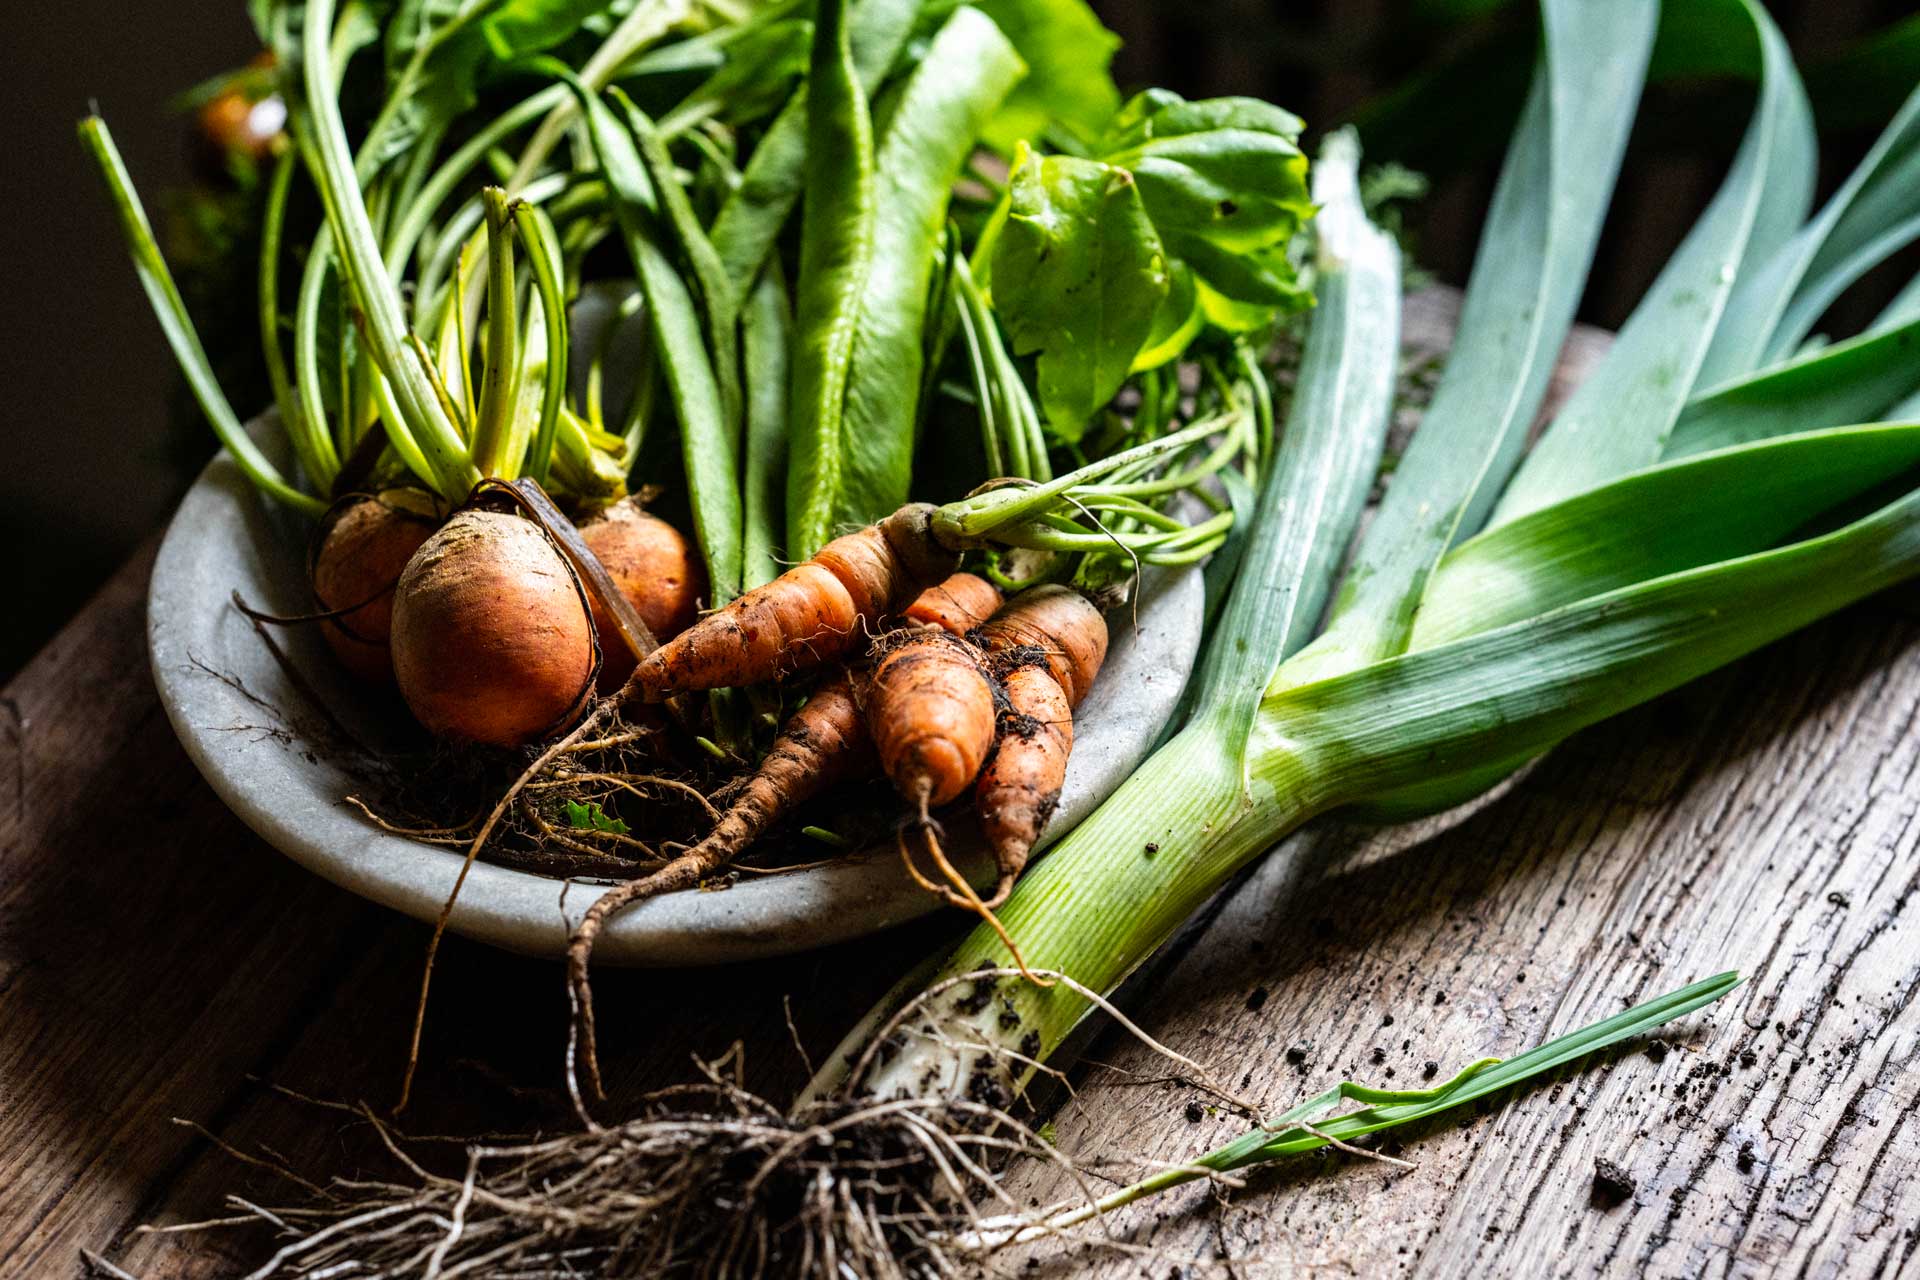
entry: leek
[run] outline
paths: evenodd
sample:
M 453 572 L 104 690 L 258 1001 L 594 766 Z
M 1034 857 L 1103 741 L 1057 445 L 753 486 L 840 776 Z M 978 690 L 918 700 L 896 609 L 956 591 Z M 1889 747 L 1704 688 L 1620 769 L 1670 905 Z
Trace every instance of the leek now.
M 1338 464 L 1377 450 L 1386 407 L 1356 384 L 1361 371 L 1392 363 L 1390 266 L 1365 253 L 1328 253 L 1293 415 L 1263 490 L 1239 576 L 1201 668 L 1186 725 L 1023 880 L 999 916 L 1032 970 L 1063 973 L 1073 982 L 1000 984 L 992 1001 L 921 1005 L 919 994 L 1011 963 L 999 934 L 984 927 L 897 988 L 828 1061 L 801 1098 L 977 1096 L 983 1073 L 1015 1091 L 1109 993 L 1235 873 L 1310 818 L 1338 809 L 1403 816 L 1462 802 L 1576 731 L 1658 695 L 1920 570 L 1920 491 L 1886 492 L 1920 461 L 1920 423 L 1834 426 L 1882 407 L 1913 386 L 1889 355 L 1911 323 L 1911 290 L 1857 345 L 1792 356 L 1832 285 L 1912 233 L 1920 188 L 1892 181 L 1911 162 L 1912 103 L 1830 206 L 1804 224 L 1812 165 L 1804 93 L 1764 10 L 1740 3 L 1762 56 L 1763 86 L 1744 145 L 1722 189 L 1584 393 L 1575 397 L 1522 466 L 1520 446 L 1579 293 L 1652 38 L 1650 6 L 1545 1 L 1546 49 L 1485 232 L 1454 357 L 1318 638 L 1303 647 L 1354 522 Z M 1353 158 L 1336 146 L 1315 169 L 1330 246 L 1360 217 L 1346 188 Z M 903 1009 L 915 1010 L 899 1046 L 855 1077 L 863 1040 Z M 1738 401 L 1766 381 L 1799 387 L 1792 413 L 1741 415 Z M 1376 322 L 1356 326 L 1358 297 Z

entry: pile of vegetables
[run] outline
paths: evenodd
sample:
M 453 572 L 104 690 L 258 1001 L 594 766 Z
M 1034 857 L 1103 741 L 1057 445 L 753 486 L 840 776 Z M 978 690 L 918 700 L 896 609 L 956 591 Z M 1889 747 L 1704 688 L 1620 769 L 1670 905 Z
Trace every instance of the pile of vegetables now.
M 879 0 L 745 4 L 322 0 L 253 6 L 266 53 L 224 95 L 277 94 L 285 131 L 248 148 L 267 171 L 257 311 L 277 430 L 297 471 L 278 466 L 224 398 L 102 120 L 80 130 L 108 181 L 141 277 L 188 381 L 225 447 L 260 492 L 314 519 L 311 617 L 344 667 L 372 686 L 394 686 L 415 720 L 442 742 L 473 752 L 539 750 L 508 799 L 527 806 L 531 778 L 612 718 L 649 733 L 656 769 L 735 796 L 730 809 L 603 902 L 580 935 L 580 956 L 616 905 L 714 874 L 829 780 L 861 776 L 869 754 L 898 787 L 946 898 L 985 912 L 1004 898 L 1053 810 L 1071 743 L 1070 715 L 1107 646 L 1102 610 L 1128 598 L 1140 565 L 1195 565 L 1223 546 L 1268 450 L 1268 392 L 1254 358 L 1269 332 L 1308 303 L 1287 245 L 1311 213 L 1295 117 L 1250 99 L 1191 102 L 1157 90 L 1122 104 L 1105 67 L 1114 43 L 1078 0 Z M 648 794 L 624 801 L 543 791 L 535 823 L 588 850 L 641 824 Z M 944 855 L 933 811 L 977 793 L 1002 874 L 984 901 Z M 1014 597 L 1003 621 L 987 606 L 936 640 L 914 603 L 966 565 Z M 859 714 L 830 761 L 816 742 L 837 690 Z M 1069 647 L 1083 667 L 1049 675 L 1034 648 Z M 639 334 L 630 377 L 614 347 Z
M 402 561 L 388 632 L 399 687 L 423 724 L 471 743 L 566 742 L 651 699 L 749 767 L 719 822 L 678 861 L 603 896 L 577 939 L 569 978 L 589 1037 L 585 957 L 607 914 L 645 893 L 697 884 L 819 785 L 877 767 L 902 793 L 908 866 L 984 918 L 971 935 L 903 980 L 784 1111 L 715 1080 L 627 1125 L 523 1150 L 518 1196 L 459 1203 L 486 1224 L 431 1252 L 437 1266 L 513 1240 L 528 1271 L 579 1262 L 720 1274 L 900 1275 L 1070 1223 L 1080 1210 L 983 1222 L 970 1199 L 997 1191 L 987 1151 L 1049 1149 L 1008 1112 L 1063 1039 L 1235 872 L 1304 822 L 1334 810 L 1396 820 L 1469 800 L 1571 735 L 1920 570 L 1919 282 L 1858 336 L 1817 334 L 1832 300 L 1920 233 L 1920 92 L 1818 211 L 1812 115 L 1783 40 L 1754 0 L 1691 0 L 1761 67 L 1752 119 L 1722 186 L 1597 368 L 1529 448 L 1529 432 L 1585 282 L 1658 30 L 1657 0 L 1543 0 L 1540 62 L 1501 174 L 1446 372 L 1370 523 L 1355 537 L 1381 466 L 1398 352 L 1399 252 L 1362 208 L 1354 139 L 1329 135 L 1307 196 L 1297 120 L 1260 102 L 1110 94 L 1099 30 L 1076 3 L 828 0 L 748 10 L 641 1 L 603 13 L 541 3 L 353 5 L 260 6 L 291 120 L 276 192 L 305 171 L 326 210 L 292 312 L 293 372 L 276 374 L 281 424 L 313 492 L 299 489 L 255 450 L 218 394 L 99 123 L 84 127 L 119 196 L 143 277 L 221 439 L 264 491 L 315 516 L 348 493 L 414 492 L 347 520 L 366 580 L 315 580 L 342 631 L 377 648 L 382 578 Z M 1109 800 L 1021 877 L 1106 643 L 1098 606 L 1123 598 L 1139 565 L 1205 562 L 1218 607 L 1197 674 L 1165 742 Z M 1412 1096 L 1348 1087 L 1361 1112 L 1310 1128 L 1333 1096 L 1272 1119 L 1195 1167 L 1231 1169 L 1432 1112 L 1717 997 L 1724 975 L 1502 1068 Z M 634 471 L 683 495 L 695 549 L 674 570 L 710 613 L 644 612 L 588 537 Z M 569 311 L 607 257 L 617 243 L 648 331 L 645 371 L 626 416 L 569 398 Z M 976 790 L 1002 875 L 985 899 L 945 859 L 933 810 Z M 383 107 L 352 150 L 336 101 L 351 54 L 384 31 Z M 1311 288 L 1315 303 L 1283 425 L 1256 354 Z M 277 248 L 260 273 L 269 363 L 282 361 Z M 600 648 L 625 646 L 635 665 L 611 697 L 594 700 Z M 745 710 L 812 691 L 762 748 Z M 335 1252 L 355 1231 L 332 1222 L 308 1238 Z M 321 350 L 328 296 L 351 317 Z M 512 85 L 521 97 L 474 114 L 478 96 Z

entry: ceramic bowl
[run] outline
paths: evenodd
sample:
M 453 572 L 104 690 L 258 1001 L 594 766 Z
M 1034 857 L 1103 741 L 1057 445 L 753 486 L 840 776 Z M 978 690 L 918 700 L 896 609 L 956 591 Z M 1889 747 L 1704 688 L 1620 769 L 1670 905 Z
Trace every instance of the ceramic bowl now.
M 255 832 L 286 855 L 344 888 L 421 920 L 435 920 L 461 867 L 459 852 L 386 833 L 345 802 L 404 735 L 404 712 L 391 697 L 374 696 L 340 672 L 310 626 L 271 629 L 280 657 L 233 602 L 236 595 L 255 608 L 278 614 L 306 612 L 305 526 L 257 496 L 224 453 L 201 474 L 169 525 L 150 583 L 148 636 L 154 679 L 178 737 L 212 788 Z M 785 954 L 854 937 L 923 916 L 938 905 L 908 880 L 890 845 L 805 870 L 742 877 L 727 890 L 676 893 L 640 904 L 618 917 L 597 945 L 597 963 L 655 966 L 705 964 Z M 1201 575 L 1187 570 L 1146 581 L 1136 607 L 1111 616 L 1112 644 L 1104 673 L 1076 717 L 1076 741 L 1060 806 L 1046 835 L 1054 839 L 1090 812 L 1144 757 L 1169 719 L 1192 665 L 1203 620 Z M 483 863 L 473 867 L 448 924 L 462 935 L 524 953 L 559 956 L 572 927 L 604 885 L 565 881 Z M 256 438 L 269 448 L 279 435 L 267 418 L 253 424 Z M 984 879 L 987 867 L 980 848 L 956 850 Z

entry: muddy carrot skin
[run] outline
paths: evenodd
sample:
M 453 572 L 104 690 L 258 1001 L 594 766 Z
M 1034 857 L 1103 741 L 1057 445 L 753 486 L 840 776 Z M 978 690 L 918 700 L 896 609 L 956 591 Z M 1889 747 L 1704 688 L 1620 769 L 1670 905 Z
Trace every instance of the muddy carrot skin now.
M 1006 697 L 997 725 L 997 746 L 976 787 L 976 812 L 996 860 L 998 877 L 988 908 L 1004 902 L 1059 801 L 1073 742 L 1073 710 L 1091 687 L 1105 658 L 1108 636 L 1103 616 L 1087 599 L 1069 588 L 1050 586 L 1025 591 L 978 631 L 992 658 Z
M 1085 596 L 1067 586 L 1047 585 L 1021 592 L 980 629 L 980 639 L 989 653 L 998 657 L 1020 648 L 1032 648 L 1059 685 L 1073 708 L 1078 706 L 1090 690 L 1105 660 L 1109 638 L 1103 615 Z
M 904 620 L 921 625 L 935 626 L 957 636 L 965 636 L 987 623 L 1002 604 L 1001 592 L 988 581 L 974 574 L 962 572 L 951 575 L 942 583 L 923 592 L 901 615 Z

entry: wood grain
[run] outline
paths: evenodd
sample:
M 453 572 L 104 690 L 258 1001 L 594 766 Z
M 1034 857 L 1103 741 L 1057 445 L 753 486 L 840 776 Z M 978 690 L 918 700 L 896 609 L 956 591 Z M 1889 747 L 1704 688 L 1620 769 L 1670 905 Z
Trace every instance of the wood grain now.
M 1748 984 L 1645 1045 L 1561 1074 L 1557 1081 L 1386 1147 L 1420 1166 L 1412 1173 L 1345 1157 L 1309 1156 L 1224 1199 L 1199 1185 L 1115 1216 L 1124 1238 L 1172 1263 L 1262 1277 L 1311 1259 L 1361 1275 L 1908 1275 L 1920 1243 L 1920 948 L 1913 933 L 1919 875 L 1920 637 L 1907 592 L 1847 612 L 1727 671 L 1568 743 L 1497 800 L 1422 828 L 1377 835 L 1333 828 L 1293 840 L 1226 897 L 1213 923 L 1140 1005 L 1141 1021 L 1172 1048 L 1232 1073 L 1253 1100 L 1277 1110 L 1346 1077 L 1392 1087 L 1418 1084 L 1431 1060 L 1443 1076 L 1485 1054 L 1506 1055 L 1708 973 L 1738 967 Z M 1207 1099 L 1182 1086 L 1141 1087 L 1126 1074 L 1165 1075 L 1150 1055 L 1109 1034 L 1088 1051 L 1115 1070 L 1091 1069 L 1055 1123 L 1074 1149 L 1176 1161 L 1234 1136 L 1245 1123 L 1209 1111 L 1190 1124 L 1186 1104 Z M 1631 1202 L 1608 1208 L 1593 1199 L 1595 1157 L 1618 1161 L 1638 1182 Z M 1075 1276 L 1138 1276 L 1138 1257 L 1069 1265 Z
M 1564 746 L 1502 794 L 1438 821 L 1381 835 L 1328 826 L 1295 839 L 1220 897 L 1125 997 L 1148 1030 L 1278 1106 L 1345 1076 L 1398 1085 L 1529 1044 L 1707 972 L 1739 966 L 1749 984 L 1669 1033 L 1659 1061 L 1640 1045 L 1397 1143 L 1412 1173 L 1343 1156 L 1305 1158 L 1226 1196 L 1195 1186 L 1117 1216 L 1118 1251 L 1038 1257 L 1040 1275 L 1279 1277 L 1314 1268 L 1359 1275 L 1894 1276 L 1920 1267 L 1920 947 L 1913 934 L 1920 874 L 1920 593 L 1882 596 Z M 243 1152 L 276 1152 L 311 1177 L 385 1168 L 363 1122 L 276 1091 L 384 1105 L 392 1096 L 426 932 L 303 874 L 243 830 L 194 775 L 154 700 L 141 630 L 148 554 L 136 558 L 4 694 L 0 887 L 0 1276 L 74 1275 L 86 1247 L 147 1278 L 227 1275 L 260 1258 L 261 1234 L 140 1234 L 136 1228 L 217 1216 L 229 1191 L 265 1200 L 290 1190 L 172 1118 L 193 1120 Z M 961 926 L 943 919 L 808 957 L 726 970 L 604 975 L 598 988 L 607 1061 L 621 1095 L 687 1077 L 689 1058 L 743 1045 L 749 1084 L 780 1097 L 806 1074 L 786 1029 L 787 998 L 803 1044 L 820 1053 L 905 965 Z M 558 1087 L 563 1006 L 559 968 L 452 941 L 440 965 L 413 1132 L 533 1131 L 569 1123 Z M 1090 1041 L 1055 1126 L 1071 1150 L 1174 1160 L 1231 1136 L 1239 1122 L 1208 1111 L 1137 1048 L 1109 1031 Z M 1452 303 L 1429 295 L 1408 308 L 1413 357 L 1445 340 Z M 1592 1200 L 1594 1157 L 1616 1159 L 1637 1179 L 1631 1201 L 1605 1208 Z M 1603 347 L 1603 336 L 1580 330 L 1565 353 L 1563 388 Z

